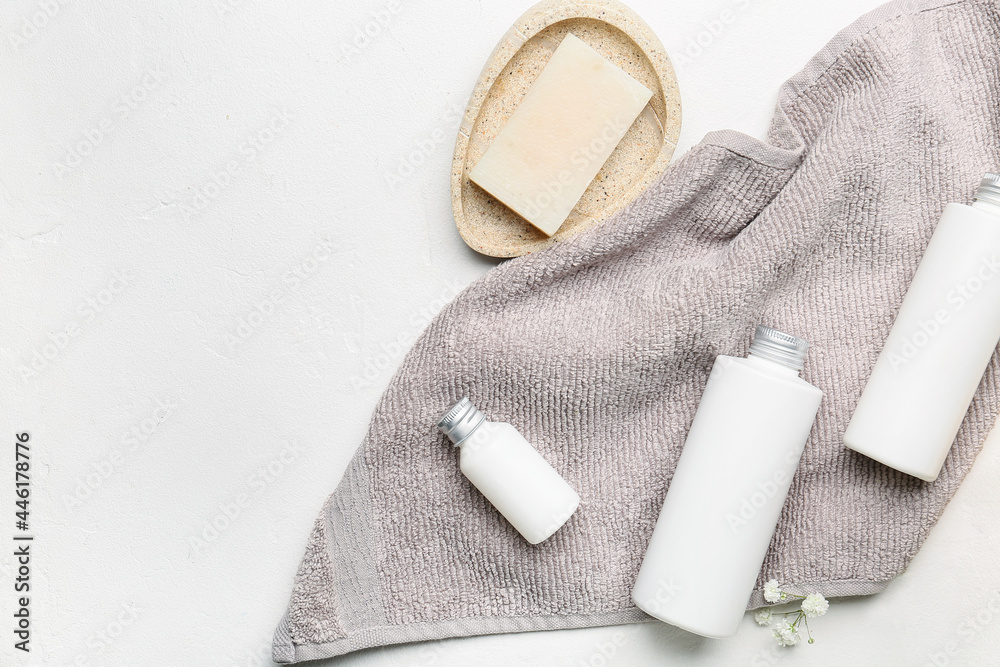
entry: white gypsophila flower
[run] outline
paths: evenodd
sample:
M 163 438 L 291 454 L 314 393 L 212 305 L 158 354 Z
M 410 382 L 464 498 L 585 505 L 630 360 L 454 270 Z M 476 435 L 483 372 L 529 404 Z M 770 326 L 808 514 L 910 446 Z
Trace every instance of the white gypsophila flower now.
M 788 647 L 796 645 L 799 640 L 799 635 L 797 630 L 786 620 L 778 624 L 772 631 L 772 636 L 776 639 L 779 646 Z
M 756 611 L 754 616 L 755 621 L 761 626 L 766 626 L 770 625 L 773 619 L 773 613 L 771 608 L 763 608 Z
M 801 609 L 808 617 L 812 618 L 821 616 L 825 614 L 829 607 L 829 603 L 822 594 L 816 593 L 810 593 L 803 601 L 801 605 Z
M 774 603 L 779 601 L 782 596 L 782 591 L 779 583 L 776 579 L 771 579 L 766 582 L 764 586 L 764 599 L 768 602 Z

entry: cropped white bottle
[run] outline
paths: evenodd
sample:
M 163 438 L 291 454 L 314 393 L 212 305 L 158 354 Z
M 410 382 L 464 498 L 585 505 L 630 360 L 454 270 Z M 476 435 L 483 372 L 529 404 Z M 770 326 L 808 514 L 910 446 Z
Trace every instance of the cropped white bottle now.
M 893 468 L 926 481 L 936 480 L 1000 338 L 1000 175 L 986 173 L 971 205 L 948 203 L 926 249 L 843 438 L 846 446 Z
M 699 635 L 720 638 L 735 635 L 745 613 L 794 474 L 821 401 L 823 392 L 799 377 L 808 342 L 764 326 L 758 326 L 747 358 L 724 356 L 717 357 L 670 484 L 632 592 L 632 598 L 638 607 L 656 618 Z
M 580 504 L 580 496 L 521 434 L 511 424 L 490 421 L 466 398 L 462 398 L 438 421 L 438 426 L 460 449 L 460 468 L 470 481 L 531 544 L 538 544 L 554 534 L 569 518 Z

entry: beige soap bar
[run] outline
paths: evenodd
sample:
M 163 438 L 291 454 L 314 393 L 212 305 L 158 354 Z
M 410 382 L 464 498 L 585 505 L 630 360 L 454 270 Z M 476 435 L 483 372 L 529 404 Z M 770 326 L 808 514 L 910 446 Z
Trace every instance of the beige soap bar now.
M 572 34 L 567 34 L 512 115 L 470 173 L 469 178 L 550 237 L 558 230 L 586 189 L 652 95 L 651 91 Z

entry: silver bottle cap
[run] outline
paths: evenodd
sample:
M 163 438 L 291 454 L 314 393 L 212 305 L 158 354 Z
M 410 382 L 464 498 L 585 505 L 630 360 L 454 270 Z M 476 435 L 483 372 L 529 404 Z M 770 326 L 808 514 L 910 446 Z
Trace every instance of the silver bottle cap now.
M 485 415 L 476 408 L 467 397 L 463 397 L 444 414 L 437 424 L 438 428 L 449 437 L 456 446 L 470 436 L 486 419 Z
M 760 324 L 756 329 L 753 341 L 750 346 L 749 353 L 787 366 L 799 371 L 803 368 L 803 364 L 809 345 L 808 341 Z
M 982 179 L 973 200 L 981 200 L 996 205 L 1000 205 L 1000 174 L 986 172 Z

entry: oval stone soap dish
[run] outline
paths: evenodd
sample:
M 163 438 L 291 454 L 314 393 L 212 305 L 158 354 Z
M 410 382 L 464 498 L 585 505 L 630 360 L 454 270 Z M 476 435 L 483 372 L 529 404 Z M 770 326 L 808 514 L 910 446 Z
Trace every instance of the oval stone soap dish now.
M 663 47 L 648 25 L 629 8 L 612 0 L 546 0 L 532 7 L 508 30 L 487 61 L 469 101 L 457 139 L 452 168 L 452 198 L 455 223 L 464 241 L 477 252 L 494 257 L 514 257 L 538 250 L 585 230 L 625 206 L 664 171 L 674 151 L 680 128 L 681 106 L 674 70 Z M 558 231 L 550 238 L 469 179 L 469 174 L 516 108 L 566 34 L 570 32 L 652 91 L 652 98 L 622 138 Z

